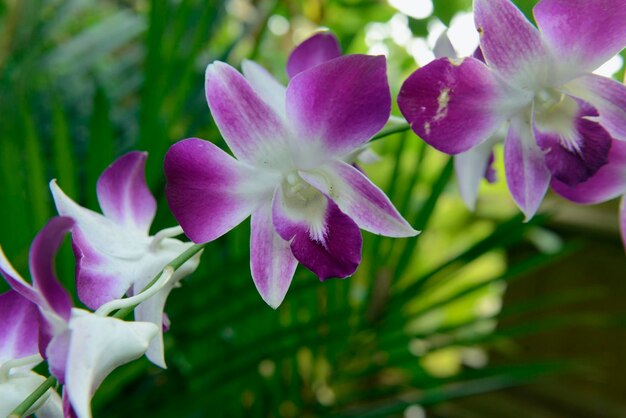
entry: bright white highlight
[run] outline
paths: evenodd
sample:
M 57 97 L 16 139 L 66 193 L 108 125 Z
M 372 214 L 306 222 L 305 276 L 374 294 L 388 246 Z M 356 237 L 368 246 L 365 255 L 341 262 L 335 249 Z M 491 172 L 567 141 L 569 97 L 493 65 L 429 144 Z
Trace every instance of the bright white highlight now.
M 290 25 L 288 20 L 284 17 L 280 15 L 272 15 L 268 20 L 268 27 L 271 32 L 275 35 L 280 36 L 285 35 L 289 31 Z
M 402 13 L 416 19 L 424 19 L 432 15 L 434 9 L 433 4 L 431 0 L 388 0 L 389 4 L 396 9 Z
M 611 78 L 621 69 L 624 64 L 624 59 L 620 55 L 616 55 L 609 60 L 593 72 L 595 74 Z

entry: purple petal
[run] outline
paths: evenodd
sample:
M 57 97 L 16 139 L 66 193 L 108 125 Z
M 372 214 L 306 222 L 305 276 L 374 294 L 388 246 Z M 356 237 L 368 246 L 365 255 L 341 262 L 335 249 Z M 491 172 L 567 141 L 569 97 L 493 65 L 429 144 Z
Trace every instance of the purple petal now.
M 332 154 L 346 155 L 367 141 L 384 126 L 390 116 L 391 100 L 386 74 L 386 59 L 382 56 L 348 55 L 321 64 L 302 73 L 292 79 L 287 88 L 287 116 L 293 127 L 297 138 L 304 142 L 321 142 Z
M 417 233 L 399 213 L 386 195 L 361 172 L 352 166 L 341 161 L 336 161 L 323 168 L 307 172 L 301 171 L 300 176 L 311 185 L 322 192 L 336 203 L 342 212 L 349 216 L 359 227 L 373 233 L 393 237 L 405 237 L 418 235 Z
M 298 198 L 287 196 L 279 188 L 274 198 L 272 211 L 273 223 L 279 235 L 285 240 L 290 241 L 291 252 L 299 262 L 313 272 L 322 280 L 335 277 L 344 278 L 353 274 L 361 260 L 362 239 L 358 226 L 348 216 L 341 212 L 334 202 L 320 194 L 315 198 L 305 204 L 309 207 L 303 208 L 298 206 L 301 202 L 294 201 Z
M 564 86 L 565 91 L 572 95 L 588 102 L 598 110 L 599 114 L 599 124 L 610 133 L 612 137 L 619 140 L 626 141 L 626 86 L 612 79 L 591 74 L 589 74 L 576 79 Z
M 289 78 L 292 78 L 303 71 L 307 70 L 332 59 L 341 56 L 341 49 L 338 41 L 334 34 L 327 32 L 322 32 L 314 35 L 309 38 L 296 47 L 289 56 L 286 68 Z
M 556 55 L 557 59 L 566 61 L 572 72 L 584 73 L 595 69 L 625 47 L 626 41 L 626 0 L 542 0 L 534 7 L 534 15 L 544 39 Z
M 619 207 L 619 229 L 622 236 L 622 243 L 624 244 L 624 248 L 626 248 L 626 196 L 622 196 L 622 199 L 620 200 Z
M 609 150 L 613 139 L 600 124 L 588 118 L 598 116 L 597 111 L 591 106 L 583 102 L 578 102 L 566 96 L 561 106 L 567 106 L 570 101 L 575 113 L 573 120 L 567 121 L 567 126 L 559 131 L 548 130 L 551 126 L 542 131 L 540 125 L 536 122 L 533 129 L 538 146 L 545 152 L 545 161 L 553 176 L 558 180 L 568 185 L 573 186 L 586 180 L 598 171 L 598 169 L 607 163 Z M 550 114 L 550 125 L 557 118 Z
M 457 154 L 466 151 L 482 142 L 494 134 L 510 115 L 503 104 L 503 96 L 508 95 L 507 90 L 488 67 L 477 59 L 467 58 L 459 63 L 445 58 L 441 58 L 415 71 L 402 85 L 398 98 L 398 105 L 403 115 L 411 125 L 413 131 L 429 144 L 441 151 L 450 154 Z
M 61 384 L 65 384 L 67 365 L 71 336 L 70 330 L 65 330 L 65 331 L 53 337 L 48 345 L 45 352 L 50 371 L 51 374 L 56 377 Z
M 242 64 L 242 72 L 244 76 L 261 99 L 262 99 L 280 116 L 285 117 L 286 109 L 285 110 L 286 87 L 281 84 L 264 68 L 255 62 L 248 60 L 244 60 Z
M 167 180 L 166 195 L 171 210 L 189 238 L 196 242 L 205 242 L 214 240 L 235 227 L 251 214 L 258 205 L 258 200 L 243 192 L 241 188 L 245 181 L 252 180 L 261 174 L 251 174 L 247 168 L 211 143 L 200 139 L 192 138 L 175 143 L 166 154 L 164 167 Z
M 145 175 L 145 162 L 148 154 L 144 152 L 130 152 L 120 157 L 107 168 L 98 179 L 97 186 L 97 193 L 99 202 L 104 215 L 118 224 L 127 228 L 134 228 L 147 234 L 156 212 L 156 201 L 147 186 Z
M 38 343 L 39 313 L 35 304 L 34 304 L 14 290 L 10 290 L 0 295 L 0 365 L 8 360 L 17 359 L 34 355 L 39 352 Z
M 255 91 L 247 80 L 238 72 L 227 64 L 217 61 L 208 66 L 206 72 L 206 98 L 213 117 L 224 139 L 228 144 L 234 155 L 240 160 L 262 166 L 266 161 L 271 160 L 275 149 L 285 145 L 287 136 L 282 119 Z
M 0 248 L 0 273 L 5 279 L 11 288 L 36 305 L 45 305 L 46 303 L 38 292 L 17 273 L 5 255 L 1 247 Z
M 530 123 L 519 118 L 514 118 L 511 123 L 504 145 L 504 161 L 508 187 L 516 203 L 528 219 L 532 218 L 541 203 L 546 192 L 550 181 L 550 172 L 546 165 L 543 153 L 536 144 L 531 132 Z
M 72 307 L 72 302 L 68 293 L 61 285 L 54 271 L 54 261 L 58 248 L 62 243 L 65 236 L 70 230 L 74 224 L 73 219 L 66 217 L 55 217 L 50 220 L 46 226 L 38 233 L 30 247 L 29 262 L 29 266 L 33 282 L 33 286 L 45 299 L 50 308 L 62 318 L 69 319 L 70 312 Z
M 535 89 L 546 77 L 546 72 L 551 63 L 551 59 L 543 44 L 539 31 L 529 22 L 518 8 L 508 0 L 475 0 L 474 5 L 475 23 L 480 35 L 480 47 L 489 66 L 494 68 L 510 82 L 520 87 Z
M 138 260 L 132 258 L 125 260 L 112 257 L 101 251 L 88 240 L 84 232 L 79 228 L 74 227 L 72 234 L 72 244 L 76 261 L 76 286 L 79 299 L 91 309 L 96 309 L 105 303 L 123 296 L 129 289 L 133 281 L 137 279 L 136 274 Z
M 584 182 L 572 187 L 555 179 L 552 181 L 551 186 L 556 193 L 574 202 L 584 204 L 594 204 L 610 200 L 621 195 L 626 194 L 626 142 L 620 141 L 613 141 L 608 156 L 608 163 L 600 168 L 595 175 Z
M 287 292 L 296 269 L 297 261 L 292 254 L 289 242 L 282 239 L 275 231 L 272 220 L 271 208 L 262 207 L 252 214 L 251 222 L 250 261 L 252 276 L 258 292 L 266 303 L 275 309 L 281 304 Z

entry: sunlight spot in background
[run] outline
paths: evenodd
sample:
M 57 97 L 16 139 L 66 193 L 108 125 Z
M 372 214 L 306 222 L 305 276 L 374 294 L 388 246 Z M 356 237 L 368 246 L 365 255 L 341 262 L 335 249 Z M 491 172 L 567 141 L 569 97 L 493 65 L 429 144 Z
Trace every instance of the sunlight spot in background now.
M 433 4 L 431 0 L 388 0 L 388 3 L 399 11 L 406 15 L 416 19 L 424 19 L 432 15 L 434 9 Z
M 268 27 L 271 32 L 277 36 L 281 36 L 287 33 L 290 27 L 289 22 L 286 18 L 280 15 L 272 15 L 268 20 Z
M 406 418 L 426 418 L 426 415 L 427 416 L 425 411 L 421 406 L 417 405 L 410 405 L 404 412 L 403 417 Z
M 620 55 L 616 55 L 608 61 L 593 72 L 594 74 L 601 75 L 606 77 L 610 77 L 614 76 L 617 72 L 621 70 L 621 69 L 624 64 L 624 59 Z
M 461 57 L 473 55 L 474 50 L 479 46 L 479 36 L 475 27 L 473 13 L 468 12 L 466 13 L 459 13 L 454 16 L 451 22 L 448 32 L 448 36 L 457 53 Z

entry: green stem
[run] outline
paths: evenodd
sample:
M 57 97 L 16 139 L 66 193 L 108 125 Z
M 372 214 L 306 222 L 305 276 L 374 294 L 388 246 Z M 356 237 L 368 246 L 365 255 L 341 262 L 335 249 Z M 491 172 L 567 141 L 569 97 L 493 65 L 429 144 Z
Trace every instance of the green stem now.
M 28 410 L 51 388 L 55 385 L 57 381 L 54 377 L 50 376 L 33 392 L 21 403 L 13 410 L 9 416 L 9 418 L 20 418 L 25 415 Z
M 372 142 L 385 137 L 398 133 L 407 131 L 410 129 L 410 125 L 407 123 L 404 123 L 384 129 L 372 138 L 369 142 Z
M 170 267 L 176 270 L 182 266 L 182 265 L 205 247 L 206 243 L 202 244 L 195 244 L 188 249 L 166 265 L 163 268 L 143 289 L 142 292 L 145 291 L 153 285 L 159 278 L 163 272 L 164 268 Z M 120 319 L 122 319 L 129 315 L 134 309 L 137 305 L 121 309 L 111 316 Z

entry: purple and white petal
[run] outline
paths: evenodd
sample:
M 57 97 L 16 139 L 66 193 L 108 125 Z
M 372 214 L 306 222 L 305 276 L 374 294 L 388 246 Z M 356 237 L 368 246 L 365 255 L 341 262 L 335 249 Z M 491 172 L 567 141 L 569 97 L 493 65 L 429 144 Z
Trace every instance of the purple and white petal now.
M 223 137 L 236 157 L 242 161 L 262 166 L 275 159 L 275 149 L 287 145 L 287 134 L 282 117 L 267 103 L 263 99 L 243 76 L 228 64 L 217 61 L 208 66 L 206 72 L 206 98 L 213 117 Z
M 57 184 L 54 179 L 49 184 L 57 210 L 60 215 L 72 218 L 75 222 L 75 229 L 80 229 L 86 241 L 100 253 L 113 257 L 124 259 L 132 259 L 140 257 L 144 253 L 149 240 L 147 233 L 140 232 L 135 229 L 125 228 L 104 216 L 79 205 L 66 195 Z
M 291 251 L 290 244 L 278 235 L 273 225 L 271 209 L 269 205 L 260 208 L 251 215 L 250 263 L 253 280 L 260 295 L 266 303 L 275 309 L 282 303 L 290 285 L 297 266 L 297 261 Z
M 361 228 L 373 233 L 393 237 L 405 237 L 414 236 L 418 234 L 399 213 L 387 196 L 362 173 L 354 167 L 341 161 L 334 161 L 326 166 L 313 170 L 299 172 L 300 176 L 307 182 L 327 196 L 338 205 L 339 209 L 348 216 Z
M 306 196 L 285 190 L 281 187 L 277 191 L 273 201 L 272 212 L 273 224 L 281 238 L 290 242 L 290 247 L 294 256 L 299 262 L 317 275 L 322 281 L 333 277 L 344 278 L 353 274 L 361 260 L 362 239 L 360 231 L 355 222 L 342 212 L 334 202 L 315 190 L 305 190 Z M 309 200 L 305 202 L 302 197 Z
M 150 340 L 158 333 L 157 327 L 153 324 L 142 322 L 128 322 L 110 317 L 101 317 L 79 309 L 73 309 L 69 325 L 71 333 L 66 372 L 66 389 L 72 406 L 78 418 L 91 418 L 91 400 L 95 392 L 104 379 L 116 368 L 138 358 L 144 354 L 148 348 Z
M 99 178 L 97 184 L 97 194 L 101 209 L 105 216 L 124 228 L 133 228 L 147 235 L 151 224 L 156 213 L 156 201 L 147 186 L 145 175 L 145 164 L 147 153 L 134 151 L 120 157 L 108 167 L 104 171 Z
M 248 60 L 244 60 L 242 64 L 242 72 L 244 76 L 261 99 L 265 101 L 276 113 L 282 117 L 286 117 L 285 101 L 286 97 L 286 87 L 277 80 L 264 68 L 255 62 Z
M 539 32 L 525 17 L 521 11 L 509 0 L 475 0 L 474 5 L 475 24 L 480 35 L 480 47 L 489 66 L 496 69 L 507 81 L 521 88 L 534 90 L 549 77 L 548 70 L 553 61 L 549 52 L 544 45 Z
M 289 78 L 294 78 L 297 74 L 330 60 L 341 56 L 341 48 L 335 35 L 329 32 L 322 32 L 313 35 L 295 48 L 291 53 L 288 59 L 286 69 Z
M 613 141 L 608 133 L 594 118 L 598 116 L 596 109 L 584 102 L 575 100 L 566 96 L 556 108 L 547 114 L 541 115 L 536 115 L 533 131 L 537 143 L 544 152 L 546 163 L 554 178 L 570 186 L 574 186 L 586 180 L 598 171 L 598 169 L 607 163 L 610 148 Z
M 565 61 L 571 72 L 580 74 L 592 71 L 626 47 L 626 0 L 542 0 L 533 9 L 535 19 L 540 29 L 544 39 L 559 60 Z
M 589 103 L 595 107 L 599 113 L 599 122 L 601 126 L 609 132 L 614 139 L 626 141 L 626 85 L 609 78 L 591 74 L 587 74 L 574 80 L 562 87 L 564 91 L 573 96 L 581 99 Z
M 175 143 L 166 154 L 164 168 L 167 180 L 166 195 L 170 209 L 188 237 L 197 243 L 212 241 L 229 231 L 245 219 L 264 201 L 270 201 L 276 184 L 274 179 L 268 178 L 261 171 L 252 171 L 250 167 L 234 159 L 212 143 L 194 138 Z
M 39 313 L 35 304 L 30 301 L 14 290 L 10 290 L 0 295 L 0 365 L 7 361 L 32 356 L 39 353 L 38 343 Z
M 531 98 L 507 88 L 485 64 L 473 58 L 467 58 L 461 61 L 453 61 L 447 58 L 441 58 L 415 71 L 402 85 L 398 98 L 398 105 L 403 115 L 411 125 L 412 130 L 429 144 L 446 154 L 458 154 L 466 151 L 491 137 L 506 120 L 520 108 L 526 105 Z
M 504 145 L 504 159 L 507 185 L 515 202 L 525 215 L 527 220 L 531 219 L 539 207 L 548 188 L 551 176 L 546 164 L 542 150 L 536 144 L 532 134 L 530 122 L 519 118 L 513 118 Z
M 61 384 L 65 384 L 66 378 L 67 364 L 71 340 L 71 330 L 67 328 L 64 330 L 54 335 L 47 347 L 45 352 L 50 372 Z
M 45 302 L 40 294 L 27 282 L 19 274 L 13 267 L 6 256 L 1 246 L 0 247 L 0 273 L 5 279 L 11 288 L 36 305 L 43 305 Z
M 454 156 L 454 167 L 460 194 L 467 208 L 471 210 L 475 210 L 479 187 L 482 180 L 488 177 L 492 170 L 490 165 L 493 161 L 493 148 L 495 144 L 501 140 L 500 134 L 496 134 L 481 144 L 463 153 L 458 154 Z
M 66 235 L 74 225 L 74 221 L 70 218 L 66 217 L 56 217 L 51 219 L 37 235 L 31 245 L 29 256 L 29 267 L 33 282 L 33 286 L 44 298 L 48 306 L 60 317 L 64 319 L 69 319 L 71 309 L 73 304 L 68 293 L 62 286 L 58 279 L 54 270 L 54 259 L 58 250 Z
M 384 56 L 347 55 L 321 64 L 301 73 L 292 79 L 287 88 L 287 115 L 297 139 L 303 144 L 313 143 L 321 145 L 329 154 L 346 155 L 367 141 L 383 127 L 389 118 L 391 107 L 391 98 L 386 73 L 386 61 Z
M 594 204 L 610 200 L 626 193 L 626 142 L 622 141 L 613 141 L 609 152 L 608 163 L 600 168 L 597 173 L 586 181 L 573 187 L 554 179 L 551 184 L 552 189 L 558 194 L 574 202 L 582 204 Z

